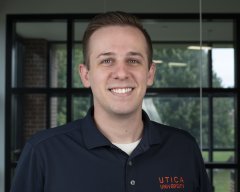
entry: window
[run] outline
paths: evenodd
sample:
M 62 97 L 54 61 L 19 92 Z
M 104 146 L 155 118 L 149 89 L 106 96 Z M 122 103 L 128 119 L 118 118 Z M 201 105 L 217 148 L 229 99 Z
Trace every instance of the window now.
M 195 137 L 201 149 L 211 182 L 216 192 L 239 191 L 239 173 L 240 168 L 238 153 L 239 146 L 238 129 L 240 120 L 238 116 L 240 93 L 239 88 L 240 76 L 237 72 L 237 65 L 240 61 L 238 57 L 240 49 L 236 43 L 240 38 L 233 36 L 233 32 L 240 23 L 220 15 L 217 20 L 212 16 L 203 21 L 203 40 L 201 48 L 199 44 L 199 22 L 196 15 L 180 15 L 138 14 L 150 34 L 153 41 L 153 58 L 157 68 L 154 86 L 148 89 L 143 103 L 143 107 L 149 115 L 151 119 L 165 124 L 187 130 Z M 52 128 L 70 121 L 83 117 L 92 103 L 91 91 L 84 88 L 78 75 L 78 65 L 83 62 L 81 38 L 88 21 L 93 15 L 89 14 L 67 15 L 9 15 L 7 26 L 7 64 L 6 85 L 7 89 L 6 102 L 6 132 L 7 136 L 6 153 L 6 188 L 9 189 L 12 176 L 18 159 L 26 140 L 39 130 Z

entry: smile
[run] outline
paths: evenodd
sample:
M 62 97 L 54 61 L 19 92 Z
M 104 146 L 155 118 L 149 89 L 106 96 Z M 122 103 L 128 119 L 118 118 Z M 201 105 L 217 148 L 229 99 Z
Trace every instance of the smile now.
M 131 92 L 133 89 L 134 88 L 112 88 L 114 89 L 110 89 L 110 91 L 115 93 L 122 94 Z

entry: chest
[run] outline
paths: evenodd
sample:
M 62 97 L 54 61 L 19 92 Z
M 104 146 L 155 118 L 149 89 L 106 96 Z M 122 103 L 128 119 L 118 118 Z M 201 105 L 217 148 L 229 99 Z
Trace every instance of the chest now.
M 177 154 L 171 152 L 167 153 L 161 150 L 161 148 L 155 147 L 134 157 L 130 157 L 118 149 L 104 148 L 92 151 L 88 151 L 83 149 L 69 152 L 68 155 L 62 155 L 56 151 L 55 154 L 49 155 L 45 164 L 46 168 L 43 170 L 48 170 L 45 174 L 45 185 L 46 191 L 71 192 L 79 191 L 88 192 L 135 192 L 144 192 L 148 191 L 155 192 L 174 192 L 195 191 L 193 190 L 197 185 L 197 174 L 194 165 L 190 160 L 189 154 L 183 154 L 179 156 L 179 150 Z M 67 154 L 66 151 L 62 154 Z

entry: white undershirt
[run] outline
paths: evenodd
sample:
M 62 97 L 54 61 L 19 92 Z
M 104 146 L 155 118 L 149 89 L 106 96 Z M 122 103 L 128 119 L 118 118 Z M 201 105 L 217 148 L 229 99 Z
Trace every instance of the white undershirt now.
M 113 143 L 113 144 L 129 155 L 130 155 L 140 142 L 142 140 L 140 139 L 132 143 L 125 144 Z

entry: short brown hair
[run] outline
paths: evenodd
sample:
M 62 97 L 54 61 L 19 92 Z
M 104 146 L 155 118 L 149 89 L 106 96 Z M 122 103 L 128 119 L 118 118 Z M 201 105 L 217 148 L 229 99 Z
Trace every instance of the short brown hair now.
M 152 46 L 151 39 L 148 33 L 144 28 L 140 21 L 133 15 L 123 12 L 118 11 L 114 12 L 109 12 L 101 14 L 98 15 L 94 17 L 88 25 L 85 31 L 83 38 L 83 55 L 84 63 L 89 69 L 89 57 L 88 59 L 89 42 L 90 38 L 94 32 L 103 27 L 110 26 L 130 26 L 135 27 L 141 31 L 145 37 L 148 49 L 147 51 L 148 53 L 148 58 L 149 66 L 151 65 L 152 61 L 152 53 L 153 51 Z

